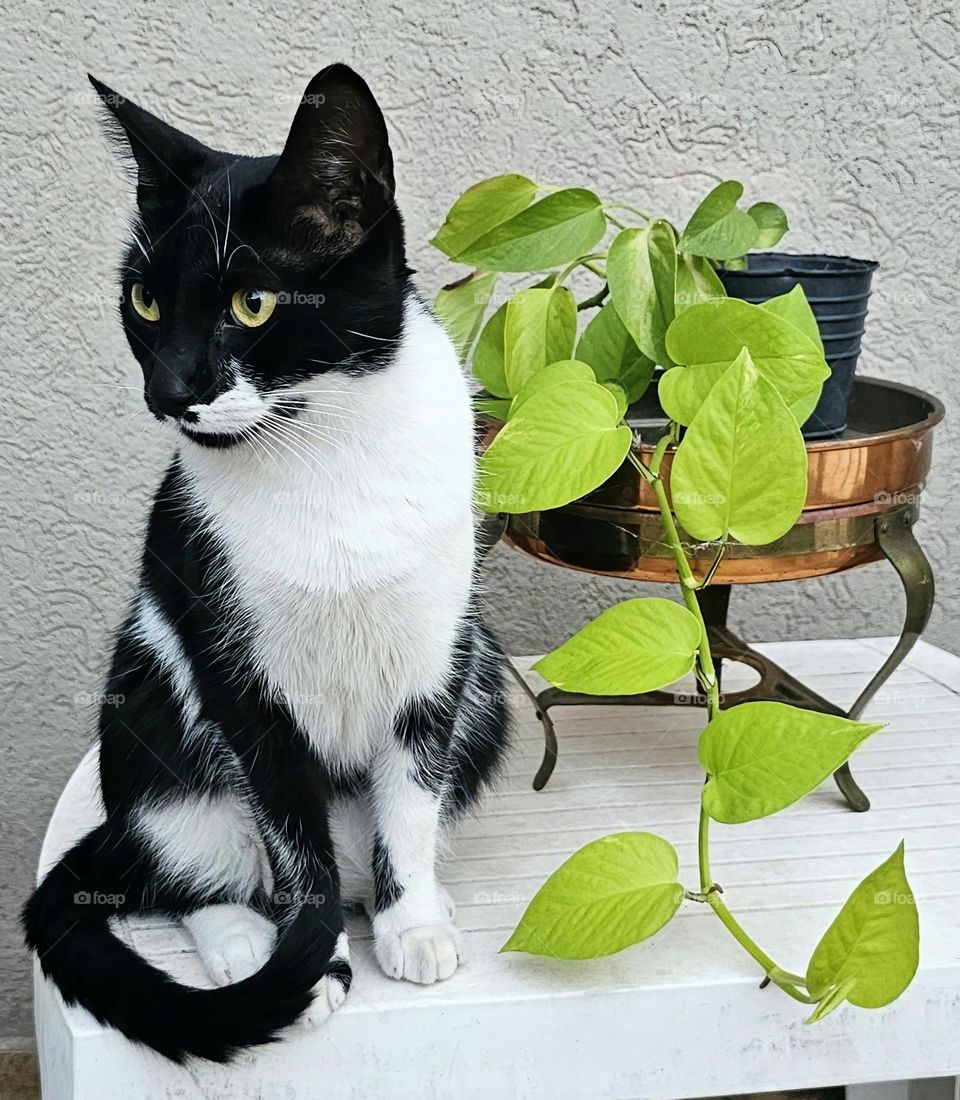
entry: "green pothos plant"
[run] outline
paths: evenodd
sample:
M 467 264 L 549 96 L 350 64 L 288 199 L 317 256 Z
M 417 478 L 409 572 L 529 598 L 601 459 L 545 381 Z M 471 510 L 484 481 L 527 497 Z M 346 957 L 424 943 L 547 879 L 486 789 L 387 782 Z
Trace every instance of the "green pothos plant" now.
M 815 949 L 804 975 L 784 970 L 744 930 L 715 881 L 710 859 L 710 823 L 738 824 L 773 815 L 813 791 L 880 727 L 774 702 L 749 702 L 721 711 L 717 673 L 697 592 L 709 584 L 730 540 L 757 547 L 780 538 L 797 522 L 806 496 L 807 461 L 800 425 L 810 416 L 829 371 L 815 320 L 801 288 L 757 306 L 726 297 L 717 267 L 743 267 L 750 249 L 773 247 L 788 228 L 784 212 L 772 202 L 741 208 L 742 184 L 724 181 L 705 197 L 682 230 L 625 202 L 603 200 L 588 189 L 547 187 L 513 173 L 478 182 L 458 199 L 431 243 L 451 259 L 474 270 L 439 293 L 435 308 L 484 391 L 477 408 L 502 425 L 480 460 L 479 504 L 490 513 L 520 513 L 559 507 L 593 490 L 628 461 L 654 492 L 676 568 L 683 603 L 654 598 L 627 600 L 607 610 L 534 666 L 550 682 L 573 693 L 627 695 L 663 688 L 694 671 L 707 703 L 697 757 L 706 774 L 699 815 L 699 883 L 680 884 L 676 851 L 665 839 L 646 832 L 621 832 L 591 842 L 573 854 L 538 891 L 504 949 L 578 960 L 611 954 L 655 935 L 686 901 L 708 906 L 759 966 L 768 981 L 812 1008 L 809 1021 L 818 1020 L 845 1001 L 869 1009 L 895 1000 L 913 979 L 918 961 L 918 917 L 900 847 L 857 886 Z M 626 421 L 627 410 L 649 386 L 659 366 L 658 399 L 670 422 L 646 462 Z M 711 566 L 698 577 L 686 546 L 715 546 Z M 522 284 L 496 303 L 495 285 L 504 272 L 523 275 Z M 596 278 L 595 291 L 578 298 L 570 283 Z M 664 456 L 675 445 L 668 490 L 662 471 Z

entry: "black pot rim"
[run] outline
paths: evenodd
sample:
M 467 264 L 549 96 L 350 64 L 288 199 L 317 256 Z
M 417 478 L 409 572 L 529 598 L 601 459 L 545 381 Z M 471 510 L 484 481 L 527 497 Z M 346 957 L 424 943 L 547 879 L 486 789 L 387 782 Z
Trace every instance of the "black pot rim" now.
M 746 260 L 761 259 L 773 261 L 770 267 L 750 268 L 740 271 L 719 271 L 720 276 L 728 275 L 738 278 L 768 278 L 780 276 L 828 278 L 833 277 L 847 277 L 853 274 L 873 272 L 879 267 L 879 261 L 827 254 L 799 254 L 772 252 L 749 253 Z M 777 267 L 777 260 L 783 265 Z M 820 266 L 813 270 L 815 264 Z

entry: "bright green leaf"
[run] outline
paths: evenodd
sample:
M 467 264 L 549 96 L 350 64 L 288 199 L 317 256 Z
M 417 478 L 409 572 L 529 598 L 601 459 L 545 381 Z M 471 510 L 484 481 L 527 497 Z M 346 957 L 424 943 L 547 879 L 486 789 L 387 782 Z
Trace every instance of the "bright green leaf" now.
M 505 423 L 510 413 L 511 403 L 510 399 L 492 398 L 479 398 L 474 400 L 474 408 L 477 413 Z
M 915 900 L 904 869 L 904 845 L 902 841 L 895 852 L 858 885 L 817 946 L 809 963 L 806 981 L 809 993 L 823 1002 L 839 987 L 845 987 L 846 1000 L 860 1008 L 879 1008 L 892 1002 L 908 987 L 917 970 L 919 958 L 919 920 Z
M 591 382 L 595 380 L 594 373 L 588 364 L 575 360 L 561 360 L 549 364 L 535 371 L 527 380 L 514 397 L 511 408 L 511 415 L 515 414 L 528 398 L 535 393 L 561 382 L 572 380 L 584 380 Z
M 665 340 L 667 329 L 674 317 L 677 273 L 676 243 L 672 227 L 666 221 L 654 220 L 644 227 L 624 230 L 615 238 L 609 250 L 606 271 L 612 301 L 618 315 L 640 350 L 648 359 L 665 366 L 670 365 Z
M 800 331 L 823 354 L 823 346 L 818 323 L 801 285 L 797 284 L 787 293 L 767 300 L 760 304 L 760 308 L 778 317 Z
M 462 262 L 467 262 L 489 270 L 505 272 L 525 272 L 536 271 L 565 264 L 580 256 L 590 252 L 606 233 L 606 221 L 600 201 L 592 192 L 582 189 L 566 189 L 549 195 L 485 232 L 452 258 Z
M 623 387 L 616 383 L 612 382 L 603 382 L 603 387 L 614 396 L 617 401 L 620 417 L 623 418 L 626 414 L 628 406 L 627 395 Z
M 609 608 L 556 649 L 542 658 L 533 666 L 543 677 L 564 690 L 592 695 L 631 695 L 658 689 L 674 682 L 691 671 L 701 638 L 697 619 L 684 606 L 662 598 L 639 598 L 628 600 Z
M 718 297 L 726 297 L 725 287 L 707 258 L 679 253 L 678 258 L 675 298 L 675 313 L 678 314 L 696 304 Z
M 796 417 L 808 405 L 811 394 L 817 393 L 830 372 L 820 348 L 792 321 L 786 320 L 774 311 L 733 298 L 711 300 L 692 307 L 679 314 L 667 332 L 666 343 L 672 361 L 690 366 L 731 363 L 746 346 L 757 369 L 777 390 Z
M 703 729 L 698 746 L 699 761 L 709 777 L 702 796 L 704 810 L 714 819 L 727 824 L 740 823 L 768 816 L 803 798 L 840 767 L 863 741 L 883 727 L 883 723 L 862 723 L 834 715 L 815 712 L 776 702 L 748 702 L 721 712 Z
M 624 832 L 595 840 L 574 853 L 543 885 L 531 901 L 513 934 L 502 949 L 566 959 L 588 959 L 613 954 L 654 935 L 673 918 L 684 898 L 684 889 L 677 881 L 678 862 L 676 852 L 669 843 L 652 833 Z
M 569 290 L 561 286 L 549 288 L 533 288 L 516 293 L 507 303 L 504 331 L 505 375 L 510 394 L 516 394 L 531 375 L 547 364 L 571 358 L 576 337 L 577 315 L 575 299 Z
M 716 363 L 685 367 L 674 367 L 664 372 L 659 379 L 657 394 L 661 407 L 670 419 L 682 425 L 689 425 L 716 382 L 731 364 Z
M 595 381 L 571 380 L 545 388 L 529 397 L 511 418 L 479 460 L 478 504 L 488 512 L 518 513 L 559 507 L 595 489 L 614 473 L 624 459 L 631 442 L 631 430 L 621 424 L 616 399 Z
M 807 454 L 798 425 L 776 390 L 754 366 L 745 349 L 713 386 L 680 442 L 671 470 L 672 502 L 679 522 L 692 537 L 706 541 L 732 537 L 747 545 L 764 545 L 781 537 L 793 526 L 802 511 L 807 489 Z
M 476 343 L 472 363 L 472 369 L 474 376 L 488 392 L 499 397 L 509 397 L 511 392 L 506 379 L 504 341 L 507 303 L 503 303 L 492 315 L 482 330 Z
M 592 367 L 598 380 L 602 382 L 615 382 L 625 390 L 629 404 L 635 402 L 648 387 L 655 368 L 653 361 L 644 356 L 620 319 L 612 302 L 607 302 L 591 319 L 580 338 L 577 348 L 577 357 Z
M 476 271 L 465 278 L 443 288 L 439 291 L 434 303 L 434 312 L 445 328 L 455 347 L 461 364 L 467 359 L 481 326 L 484 314 L 497 278 L 496 273 Z
M 679 247 L 682 252 L 718 260 L 727 260 L 741 256 L 755 246 L 760 234 L 760 228 L 749 214 L 737 208 L 737 204 L 743 193 L 743 185 L 731 179 L 720 184 L 707 195 L 693 214 L 680 239 Z
M 480 236 L 528 207 L 535 197 L 537 189 L 536 184 L 522 175 L 507 174 L 480 181 L 465 191 L 450 210 L 444 223 L 430 242 L 448 257 L 455 259 Z
M 776 204 L 765 202 L 760 202 L 750 207 L 747 212 L 758 228 L 759 234 L 752 247 L 756 249 L 768 249 L 774 247 L 782 238 L 788 229 L 787 217 L 783 210 Z

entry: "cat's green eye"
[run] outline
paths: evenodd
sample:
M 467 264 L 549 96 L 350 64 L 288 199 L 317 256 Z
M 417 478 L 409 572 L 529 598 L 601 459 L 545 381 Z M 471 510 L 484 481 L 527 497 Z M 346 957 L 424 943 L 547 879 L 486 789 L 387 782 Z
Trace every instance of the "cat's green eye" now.
M 254 289 L 237 290 L 233 295 L 231 301 L 231 311 L 233 316 L 238 323 L 246 327 L 257 327 L 265 323 L 273 313 L 277 303 L 277 295 L 273 291 Z
M 145 320 L 152 322 L 158 321 L 160 317 L 159 305 L 152 293 L 143 283 L 137 282 L 132 285 L 130 293 L 131 304 L 139 316 Z

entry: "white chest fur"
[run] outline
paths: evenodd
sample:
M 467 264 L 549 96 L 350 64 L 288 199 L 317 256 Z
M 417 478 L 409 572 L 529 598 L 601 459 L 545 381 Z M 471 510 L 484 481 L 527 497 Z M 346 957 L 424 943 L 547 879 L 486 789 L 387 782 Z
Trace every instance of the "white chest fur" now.
M 357 379 L 331 372 L 299 387 L 309 398 L 309 410 L 280 433 L 262 437 L 269 450 L 243 445 L 221 451 L 189 445 L 181 455 L 202 514 L 222 540 L 250 626 L 260 670 L 271 690 L 284 699 L 331 767 L 362 764 L 388 730 L 394 714 L 408 699 L 434 694 L 449 674 L 453 641 L 466 608 L 472 581 L 473 537 L 473 434 L 468 391 L 447 336 L 416 303 L 409 303 L 404 337 L 392 364 Z

